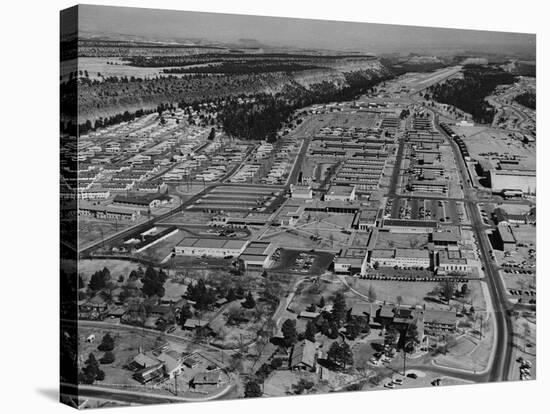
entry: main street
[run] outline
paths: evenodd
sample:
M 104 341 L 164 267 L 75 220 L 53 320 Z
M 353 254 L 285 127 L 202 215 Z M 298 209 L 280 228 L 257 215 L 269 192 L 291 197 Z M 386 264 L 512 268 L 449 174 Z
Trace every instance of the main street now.
M 464 187 L 464 203 L 468 211 L 469 216 L 472 221 L 472 229 L 479 243 L 481 258 L 485 268 L 486 278 L 494 309 L 494 315 L 496 323 L 496 347 L 493 351 L 494 356 L 489 373 L 489 381 L 507 380 L 508 368 L 511 364 L 512 356 L 513 328 L 510 313 L 509 303 L 506 297 L 506 291 L 494 262 L 491 257 L 491 248 L 477 205 L 477 200 L 471 198 L 473 188 L 469 180 L 467 167 L 458 147 L 452 139 L 439 125 L 439 115 L 432 111 L 434 118 L 434 126 L 450 142 L 461 176 Z

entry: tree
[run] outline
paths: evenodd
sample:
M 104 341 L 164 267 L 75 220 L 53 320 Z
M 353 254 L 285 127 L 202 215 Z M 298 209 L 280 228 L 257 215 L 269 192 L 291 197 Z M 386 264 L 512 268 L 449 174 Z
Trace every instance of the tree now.
M 100 290 L 104 288 L 111 277 L 109 269 L 108 270 L 105 266 L 103 270 L 97 271 L 92 275 L 88 285 L 91 291 L 95 292 Z
M 361 332 L 362 331 L 361 327 L 355 318 L 352 318 L 346 327 L 346 334 L 349 339 L 353 340 L 357 338 Z
M 395 345 L 397 341 L 398 333 L 395 328 L 396 327 L 390 326 L 386 333 L 384 342 L 388 345 L 392 346 L 396 346 Z
M 281 367 L 282 367 L 283 363 L 282 359 L 278 358 L 273 358 L 270 363 L 270 364 L 273 369 L 277 369 Z
M 243 362 L 242 364 L 243 356 L 243 355 L 239 353 L 234 353 L 236 354 L 233 354 L 227 366 L 228 370 L 231 372 L 242 372 L 243 368 Z
M 306 391 L 311 389 L 315 385 L 314 383 L 303 378 L 301 378 L 297 384 L 293 384 L 292 387 L 294 394 L 298 395 L 302 394 Z
M 180 325 L 183 329 L 187 320 L 193 316 L 192 312 L 189 305 L 185 304 L 181 309 L 179 315 L 179 319 Z
M 227 292 L 226 297 L 227 301 L 231 302 L 232 301 L 236 300 L 235 290 L 233 288 L 229 288 Z
M 235 293 L 237 298 L 240 299 L 244 298 L 245 293 L 244 288 L 240 285 L 239 285 L 236 290 Z
M 309 340 L 313 342 L 315 341 L 315 337 L 317 333 L 317 327 L 314 321 L 311 320 L 307 322 L 306 328 L 304 333 L 304 337 Z
M 263 383 L 268 376 L 272 373 L 273 369 L 273 367 L 269 364 L 264 363 L 258 370 L 256 373 L 256 377 L 262 381 Z
M 316 312 L 317 308 L 318 307 L 314 304 L 316 303 L 311 303 L 306 309 L 306 311 L 311 312 Z
M 208 140 L 213 141 L 215 137 L 216 131 L 214 127 L 212 127 L 208 137 Z
M 103 336 L 102 341 L 98 347 L 98 350 L 103 351 L 112 351 L 114 348 L 114 340 L 109 333 L 107 333 Z
M 81 373 L 79 375 L 79 382 L 86 384 L 93 384 L 96 380 L 100 381 L 104 379 L 105 375 L 103 371 L 99 368 L 99 364 L 93 353 L 90 353 L 88 358 L 86 361 Z
M 396 298 L 397 305 L 399 306 L 403 303 L 403 299 L 402 296 L 398 295 Z
M 216 301 L 216 297 L 214 289 L 207 287 L 204 280 L 200 279 L 194 284 L 189 286 L 187 290 L 187 296 L 196 303 L 194 306 L 197 310 L 205 310 Z
M 283 324 L 281 329 L 284 339 L 284 345 L 287 347 L 294 345 L 297 341 L 296 320 L 292 319 L 287 319 Z
M 373 285 L 369 285 L 367 293 L 368 300 L 371 302 L 375 302 L 377 297 L 376 294 L 375 289 L 371 286 Z
M 346 316 L 347 309 L 346 308 L 346 304 L 344 296 L 341 292 L 337 292 L 333 300 L 333 305 L 332 314 L 333 320 L 338 327 L 340 327 L 342 322 L 345 320 Z
M 375 270 L 379 269 L 379 267 L 380 265 L 378 261 L 375 261 L 373 265 L 373 267 Z
M 243 307 L 247 309 L 251 309 L 255 307 L 256 305 L 256 303 L 250 291 L 249 291 L 244 302 L 242 304 Z
M 109 351 L 107 351 L 99 361 L 102 364 L 110 364 L 114 362 L 115 360 L 115 356 L 113 352 Z
M 260 386 L 257 381 L 251 380 L 246 384 L 245 388 L 244 397 L 247 398 L 254 398 L 261 397 L 263 394 Z
M 321 309 L 325 307 L 325 300 L 323 296 L 321 296 L 318 307 L 321 308 Z
M 404 346 L 404 351 L 410 353 L 415 349 L 415 347 L 420 341 L 417 325 L 415 323 L 411 323 L 407 328 L 406 333 L 405 331 Z
M 331 346 L 327 354 L 327 359 L 332 363 L 342 368 L 345 370 L 347 366 L 353 365 L 353 355 L 349 345 L 345 342 L 340 343 L 336 340 Z
M 143 284 L 142 290 L 145 295 L 149 297 L 155 295 L 160 297 L 164 296 L 164 284 L 167 278 L 167 276 L 162 269 L 157 272 L 153 267 L 148 266 L 143 277 L 141 280 Z
M 454 295 L 456 290 L 456 286 L 455 282 L 451 281 L 450 279 L 446 278 L 440 283 L 439 288 L 440 293 L 449 304 L 450 301 Z

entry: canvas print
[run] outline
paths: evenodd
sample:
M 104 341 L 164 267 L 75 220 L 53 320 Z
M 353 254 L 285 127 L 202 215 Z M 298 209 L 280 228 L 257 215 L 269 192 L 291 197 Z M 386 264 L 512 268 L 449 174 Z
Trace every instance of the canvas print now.
M 512 33 L 82 5 L 61 11 L 60 65 L 61 365 L 61 402 L 80 408 L 382 390 L 524 380 L 536 379 L 536 35 Z

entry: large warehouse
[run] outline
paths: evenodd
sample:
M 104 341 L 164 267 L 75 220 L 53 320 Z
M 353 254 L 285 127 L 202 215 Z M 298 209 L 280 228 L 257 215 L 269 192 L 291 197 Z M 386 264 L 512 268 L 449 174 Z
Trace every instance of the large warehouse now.
M 530 194 L 536 193 L 536 173 L 535 169 L 516 165 L 500 164 L 499 169 L 490 169 L 491 186 L 493 191 L 511 190 L 509 189 L 520 190 L 525 193 Z
M 247 240 L 233 240 L 214 238 L 199 238 L 185 237 L 175 248 L 175 254 L 200 257 L 200 256 L 221 257 L 221 258 L 229 256 L 238 257 L 245 249 L 248 242 Z

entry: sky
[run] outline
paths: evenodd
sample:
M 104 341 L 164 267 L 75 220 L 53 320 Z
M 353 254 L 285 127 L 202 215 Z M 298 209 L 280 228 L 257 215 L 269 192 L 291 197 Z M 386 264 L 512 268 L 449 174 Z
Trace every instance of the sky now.
M 142 39 L 165 41 L 201 40 L 207 42 L 236 44 L 241 39 L 251 39 L 272 47 L 285 47 L 321 49 L 340 51 L 356 51 L 370 53 L 416 52 L 422 53 L 465 50 L 482 51 L 497 53 L 535 53 L 535 35 L 527 34 L 391 25 L 253 16 L 210 13 L 205 13 L 152 9 L 81 5 L 79 9 L 80 32 L 86 35 L 112 35 L 137 36 Z

